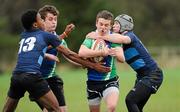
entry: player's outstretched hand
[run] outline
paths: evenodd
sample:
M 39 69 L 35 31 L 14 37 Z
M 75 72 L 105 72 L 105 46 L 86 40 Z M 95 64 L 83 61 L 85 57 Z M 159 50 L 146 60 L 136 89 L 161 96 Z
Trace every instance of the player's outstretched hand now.
M 59 36 L 59 39 L 64 39 L 65 37 L 69 37 L 68 36 L 75 27 L 75 25 L 71 23 L 72 24 L 68 24 L 65 29 L 63 33 Z
M 75 25 L 71 23 L 72 24 L 68 24 L 66 27 L 65 31 L 64 31 L 66 34 L 67 37 L 71 32 L 72 31 L 74 30 L 75 26 Z

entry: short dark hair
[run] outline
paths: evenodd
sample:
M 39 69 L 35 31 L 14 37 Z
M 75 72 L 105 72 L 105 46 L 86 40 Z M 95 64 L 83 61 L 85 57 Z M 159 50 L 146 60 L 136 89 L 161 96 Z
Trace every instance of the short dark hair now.
M 114 17 L 112 13 L 106 10 L 103 10 L 99 12 L 96 17 L 96 21 L 100 18 L 105 18 L 103 19 L 111 20 L 111 24 L 113 24 Z
M 26 30 L 30 30 L 32 28 L 33 24 L 33 23 L 37 21 L 36 19 L 37 15 L 37 11 L 35 10 L 27 10 L 21 17 L 21 21 L 23 26 Z
M 43 7 L 38 10 L 40 11 L 38 11 L 41 16 L 42 19 L 45 19 L 47 15 L 47 13 L 50 13 L 54 15 L 54 16 L 58 16 L 59 14 L 59 12 L 55 6 L 50 5 L 47 5 L 43 6 Z

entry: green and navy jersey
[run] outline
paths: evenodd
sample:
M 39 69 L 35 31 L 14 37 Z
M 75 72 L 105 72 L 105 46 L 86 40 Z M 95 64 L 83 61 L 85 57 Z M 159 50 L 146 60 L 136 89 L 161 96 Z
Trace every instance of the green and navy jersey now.
M 45 79 L 48 78 L 55 76 L 56 76 L 55 70 L 56 66 L 56 61 L 52 60 L 47 60 L 49 59 L 44 58 L 41 66 L 41 71 L 42 75 Z M 53 48 L 49 48 L 51 49 L 48 49 L 46 53 L 51 54 L 55 56 L 59 55 L 58 54 L 58 53 L 57 49 Z M 65 40 L 63 38 L 61 44 L 61 45 L 65 46 L 67 49 L 67 44 Z
M 117 76 L 115 64 L 115 57 L 111 56 L 106 56 L 105 58 L 104 56 L 103 63 L 104 61 L 104 66 L 112 68 L 111 69 L 111 71 L 107 73 L 102 73 L 97 71 L 93 69 L 88 68 L 88 74 L 87 72 L 88 80 L 99 81 L 104 81 L 109 80 Z M 95 40 L 90 38 L 86 38 L 83 43 L 83 46 L 84 44 L 87 48 L 91 49 L 92 45 Z M 114 47 L 123 46 L 120 44 L 116 44 L 106 41 L 105 41 L 109 48 L 116 48 Z
M 15 68 L 14 73 L 28 73 L 26 72 L 32 73 L 36 73 L 41 74 L 40 69 L 44 56 L 47 50 L 47 47 L 50 45 L 54 47 L 54 48 L 60 45 L 61 41 L 57 38 L 57 36 L 47 32 L 45 32 L 41 30 L 30 30 L 32 31 L 28 31 L 22 32 L 21 37 L 19 50 L 18 55 L 17 63 Z
M 157 68 L 157 64 L 156 63 L 152 58 L 147 50 L 137 36 L 131 31 L 130 31 L 125 34 L 125 35 L 129 36 L 131 39 L 131 43 L 129 44 L 123 44 L 124 55 L 127 63 L 130 65 L 133 70 L 137 72 L 138 75 L 142 75 L 140 74 L 148 72 L 150 71 L 156 68 Z

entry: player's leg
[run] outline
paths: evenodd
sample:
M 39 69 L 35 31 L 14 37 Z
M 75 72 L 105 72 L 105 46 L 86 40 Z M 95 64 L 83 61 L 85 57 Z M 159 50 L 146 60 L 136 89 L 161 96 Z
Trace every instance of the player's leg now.
M 128 94 L 126 97 L 126 105 L 128 109 L 128 112 L 142 112 L 142 110 L 144 106 L 149 98 L 151 94 L 151 89 L 142 83 L 140 82 L 138 82 L 135 86 Z
M 57 99 L 59 103 L 59 105 L 61 112 L 66 112 L 67 111 L 67 107 L 66 106 L 64 94 L 63 81 L 60 77 L 56 76 L 53 77 L 48 79 L 47 80 L 47 81 L 50 87 Z
M 36 99 L 29 95 L 30 102 L 31 101 L 37 102 L 36 103 L 40 108 L 42 111 L 44 109 L 43 105 L 40 105 L 42 104 L 37 101 L 36 100 Z
M 51 78 L 45 80 L 49 83 L 48 84 L 56 97 L 59 103 L 60 108 L 61 112 L 66 112 L 67 110 L 66 104 L 65 103 L 64 92 L 63 87 L 63 83 L 62 79 L 56 76 L 55 77 L 51 77 Z M 47 112 L 47 109 L 43 107 L 43 106 L 39 101 L 35 100 L 36 99 L 31 96 L 29 96 L 29 97 L 31 101 L 35 101 L 38 105 L 43 111 L 43 112 Z
M 90 112 L 100 112 L 100 104 L 101 100 L 98 96 L 97 98 L 89 99 L 88 98 L 89 108 Z
M 11 78 L 11 80 L 10 87 L 8 92 L 8 96 L 6 100 L 6 102 L 3 108 L 3 112 L 14 112 L 16 108 L 20 98 L 24 96 L 25 90 L 23 87 L 23 84 L 21 84 L 22 79 L 23 81 L 24 76 L 20 74 L 16 75 L 15 73 Z
M 19 99 L 15 99 L 8 97 L 7 96 L 6 103 L 5 104 L 2 112 L 14 112 L 16 108 L 19 101 Z
M 100 112 L 100 107 L 101 99 L 101 95 L 100 91 L 101 85 L 97 83 L 99 81 L 95 82 L 97 81 L 87 81 L 87 93 L 88 97 L 87 95 L 89 106 L 89 108 L 90 112 Z
M 108 81 L 106 81 L 104 85 L 106 86 L 104 86 L 103 97 L 104 98 L 108 111 L 109 112 L 115 112 L 116 107 L 118 102 L 119 96 L 119 78 L 117 77 L 114 78 Z
M 141 112 L 143 112 L 143 108 L 147 102 L 151 95 L 151 93 L 148 94 L 147 92 L 145 96 L 144 94 L 144 97 L 142 101 L 138 103 L 138 107 L 140 111 Z
M 32 75 L 28 75 L 28 79 L 30 80 L 26 81 L 28 84 L 27 92 L 28 91 L 30 95 L 31 96 L 37 101 L 44 107 L 49 111 L 51 111 L 60 112 L 59 105 L 59 104 L 55 96 L 49 87 L 48 83 L 46 83 L 48 82 L 44 80 L 41 75 L 36 74 Z
M 105 101 L 107 108 L 108 112 L 115 112 L 116 107 L 118 102 L 119 94 L 119 89 L 116 87 L 110 87 L 106 89 L 103 93 L 103 97 Z
M 151 95 L 151 94 L 155 94 L 162 83 L 163 79 L 163 74 L 161 69 L 159 68 L 156 69 L 151 72 L 150 72 L 148 76 L 145 76 L 145 78 L 143 80 L 145 84 L 148 84 L 149 88 L 146 89 L 148 90 L 143 90 L 147 92 L 144 96 L 143 100 L 140 100 L 142 101 L 138 103 L 138 106 L 141 111 L 142 111 L 144 106 L 148 100 Z M 149 89 L 150 87 L 151 89 L 151 90 Z
M 40 97 L 37 101 L 42 105 L 44 106 L 42 107 L 44 107 L 49 111 L 61 112 L 59 106 L 59 104 L 55 96 L 51 90 L 44 95 Z

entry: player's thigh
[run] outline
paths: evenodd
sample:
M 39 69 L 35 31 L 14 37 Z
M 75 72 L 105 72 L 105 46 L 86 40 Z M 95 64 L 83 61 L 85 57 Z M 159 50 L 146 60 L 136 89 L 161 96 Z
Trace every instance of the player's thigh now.
M 12 75 L 11 80 L 10 87 L 8 92 L 8 96 L 14 99 L 19 99 L 24 96 L 24 95 L 26 91 L 27 83 L 26 85 L 27 81 L 25 83 L 24 79 L 26 78 L 26 74 L 13 74 L 13 77 Z
M 119 89 L 116 87 L 112 86 L 107 88 L 103 91 L 103 97 L 107 106 L 107 107 L 111 107 L 115 108 L 118 102 L 119 96 Z
M 103 94 L 103 98 L 104 98 L 107 105 L 116 106 L 118 101 L 119 95 L 119 79 L 120 78 L 116 77 L 107 82 L 105 86 L 104 87 L 103 93 L 101 94 Z
M 151 92 L 151 88 L 148 87 L 148 86 L 141 82 L 137 82 L 133 89 L 131 90 L 130 91 L 126 97 L 126 101 L 134 102 L 135 103 L 139 103 L 144 101 L 148 99 L 146 98 L 150 99 L 149 98 L 152 93 Z
M 50 88 L 46 80 L 45 81 L 41 75 L 35 75 L 33 76 L 31 75 L 27 78 L 32 81 L 29 81 L 27 85 L 28 85 L 27 90 L 29 92 L 30 96 L 34 98 L 36 101 L 38 99 L 50 91 Z
M 61 78 L 57 76 L 53 76 L 53 77 L 46 79 L 49 85 L 60 85 L 59 86 L 62 90 L 63 88 L 64 83 L 62 79 L 63 78 Z M 53 86 L 53 87 L 54 87 L 55 86 Z
M 50 87 L 56 97 L 58 101 L 60 106 L 65 106 L 66 105 L 65 102 L 64 91 L 63 86 L 63 82 L 61 78 L 57 77 L 53 77 L 47 80 Z
M 101 89 L 101 85 L 97 84 L 96 86 L 94 82 L 92 83 L 93 82 L 89 83 L 88 81 L 87 86 L 87 97 L 90 110 L 91 109 L 96 110 L 97 109 L 98 110 L 101 100 L 101 96 L 102 98 L 100 87 Z

